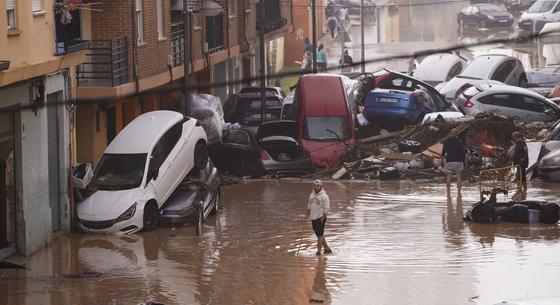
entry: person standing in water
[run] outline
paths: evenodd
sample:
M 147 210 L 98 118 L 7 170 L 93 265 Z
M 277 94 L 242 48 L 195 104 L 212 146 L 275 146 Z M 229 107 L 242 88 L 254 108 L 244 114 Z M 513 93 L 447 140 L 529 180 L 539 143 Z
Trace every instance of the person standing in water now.
M 328 212 L 329 214 L 330 204 L 329 198 L 323 187 L 321 180 L 315 180 L 313 184 L 313 190 L 310 195 L 307 210 L 307 219 L 311 218 L 312 226 L 315 233 L 318 239 L 317 244 L 317 250 L 316 254 L 317 256 L 321 255 L 321 249 L 324 248 L 324 254 L 332 253 L 332 251 L 328 245 L 324 236 L 324 231 Z

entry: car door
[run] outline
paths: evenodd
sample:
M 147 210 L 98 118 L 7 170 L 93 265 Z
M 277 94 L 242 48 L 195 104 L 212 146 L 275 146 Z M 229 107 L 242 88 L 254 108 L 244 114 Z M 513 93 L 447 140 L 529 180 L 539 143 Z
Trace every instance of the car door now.
M 539 99 L 529 96 L 524 95 L 520 95 L 520 101 L 521 99 L 520 107 L 523 111 L 523 115 L 522 118 L 527 121 L 547 121 L 556 120 L 558 117 L 558 111 L 550 106 L 545 102 Z
M 501 62 L 493 72 L 491 76 L 490 77 L 491 80 L 494 80 L 499 81 L 505 83 L 508 78 L 509 78 L 512 71 L 515 66 L 515 60 L 508 60 Z
M 477 108 L 477 112 L 481 112 L 483 111 L 490 112 L 494 112 L 513 118 L 522 118 L 525 111 L 521 109 L 520 102 L 520 96 L 516 94 L 501 93 L 497 93 L 482 97 L 477 100 L 479 104 Z
M 172 167 L 175 156 L 171 154 L 180 137 L 179 129 L 176 124 L 166 132 L 158 141 L 151 152 L 148 170 L 148 183 L 152 185 L 156 193 L 156 199 L 159 205 L 161 206 L 169 196 L 173 190 L 174 181 L 176 177 L 174 177 Z

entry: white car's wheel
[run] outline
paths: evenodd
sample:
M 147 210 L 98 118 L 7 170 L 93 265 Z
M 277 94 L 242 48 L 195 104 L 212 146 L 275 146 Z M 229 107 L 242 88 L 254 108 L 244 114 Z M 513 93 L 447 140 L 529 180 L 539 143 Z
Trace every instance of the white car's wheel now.
M 143 222 L 143 230 L 146 231 L 154 230 L 157 227 L 158 223 L 158 213 L 157 205 L 153 203 L 148 203 L 144 209 Z
M 205 143 L 201 141 L 196 144 L 194 151 L 194 165 L 195 169 L 200 170 L 204 169 L 206 166 L 208 162 L 209 155 L 207 147 Z

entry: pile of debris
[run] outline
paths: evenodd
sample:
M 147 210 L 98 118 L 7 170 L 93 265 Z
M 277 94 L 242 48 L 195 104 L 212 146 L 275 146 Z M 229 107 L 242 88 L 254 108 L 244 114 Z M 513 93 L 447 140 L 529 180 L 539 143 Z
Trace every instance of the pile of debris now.
M 329 176 L 333 179 L 378 179 L 382 180 L 401 179 L 406 179 L 418 181 L 444 181 L 445 174 L 442 170 L 442 154 L 443 146 L 442 141 L 448 137 L 453 128 L 457 131 L 466 148 L 466 156 L 468 165 L 464 173 L 465 177 L 471 181 L 477 181 L 480 170 L 490 168 L 497 168 L 510 165 L 511 161 L 507 158 L 507 150 L 512 146 L 511 135 L 514 131 L 520 131 L 530 137 L 544 136 L 545 124 L 537 123 L 526 124 L 516 123 L 512 119 L 494 114 L 484 114 L 476 116 L 470 116 L 448 120 L 437 120 L 423 125 L 408 127 L 401 131 L 389 132 L 383 131 L 378 135 L 358 140 L 351 150 L 342 157 L 339 162 L 320 172 L 309 175 L 307 177 L 322 177 Z

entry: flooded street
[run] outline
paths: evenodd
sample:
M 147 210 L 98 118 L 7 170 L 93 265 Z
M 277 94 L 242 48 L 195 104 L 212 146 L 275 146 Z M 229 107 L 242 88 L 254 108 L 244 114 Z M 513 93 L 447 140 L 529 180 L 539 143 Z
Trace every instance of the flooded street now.
M 81 235 L 62 236 L 27 262 L 28 270 L 4 270 L 0 280 L 0 304 L 137 304 L 150 300 L 165 304 L 309 304 L 310 297 L 325 299 L 325 304 L 493 304 L 505 299 L 555 296 L 560 286 L 560 229 L 558 225 L 497 224 L 489 225 L 462 222 L 463 214 L 478 197 L 476 185 L 468 185 L 463 192 L 464 204 L 447 203 L 444 185 L 418 184 L 411 182 L 325 182 L 325 188 L 331 199 L 331 212 L 327 222 L 326 237 L 334 253 L 316 258 L 315 237 L 309 223 L 304 220 L 311 183 L 267 181 L 223 187 L 220 214 L 207 220 L 202 237 L 197 237 L 193 226 L 176 229 L 160 228 L 155 231 L 122 237 Z M 529 199 L 556 200 L 560 193 L 554 185 L 536 182 L 530 187 Z

